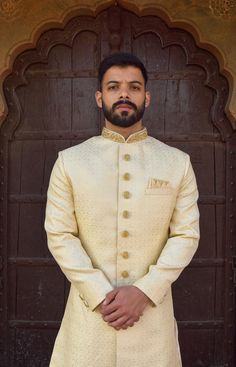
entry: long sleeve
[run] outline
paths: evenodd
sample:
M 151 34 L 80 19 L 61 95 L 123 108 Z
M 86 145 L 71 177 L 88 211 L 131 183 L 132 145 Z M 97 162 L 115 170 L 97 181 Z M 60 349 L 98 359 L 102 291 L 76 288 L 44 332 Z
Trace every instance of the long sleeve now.
M 185 173 L 180 186 L 179 192 L 177 196 L 175 208 L 171 219 L 168 239 L 158 259 L 156 264 L 150 266 L 148 273 L 134 283 L 134 285 L 143 291 L 152 301 L 156 305 L 162 302 L 170 286 L 179 276 L 182 271 L 190 262 L 198 246 L 199 234 L 199 213 L 197 205 L 198 193 L 195 177 L 190 161 L 189 156 L 187 156 L 186 163 Z
M 113 289 L 110 283 L 102 271 L 93 267 L 92 263 L 90 258 L 84 249 L 79 238 L 79 231 L 76 220 L 75 215 L 73 195 L 71 186 L 65 172 L 62 155 L 59 152 L 59 156 L 53 168 L 50 180 L 46 210 L 45 228 L 47 233 L 48 245 L 50 251 L 68 280 L 78 289 L 78 294 L 87 306 L 94 310 L 102 301 L 105 297 L 107 293 Z

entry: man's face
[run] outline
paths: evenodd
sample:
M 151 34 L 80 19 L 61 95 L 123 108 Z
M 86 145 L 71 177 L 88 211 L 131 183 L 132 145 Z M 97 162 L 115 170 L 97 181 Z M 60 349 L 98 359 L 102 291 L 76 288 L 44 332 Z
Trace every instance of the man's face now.
M 98 91 L 96 94 L 96 98 L 98 106 L 103 109 L 105 119 L 116 126 L 125 127 L 129 127 L 140 121 L 144 113 L 145 109 L 149 104 L 150 100 L 149 92 L 145 92 L 145 82 L 142 73 L 138 68 L 132 66 L 122 67 L 114 66 L 109 68 L 104 75 L 102 83 L 102 92 Z

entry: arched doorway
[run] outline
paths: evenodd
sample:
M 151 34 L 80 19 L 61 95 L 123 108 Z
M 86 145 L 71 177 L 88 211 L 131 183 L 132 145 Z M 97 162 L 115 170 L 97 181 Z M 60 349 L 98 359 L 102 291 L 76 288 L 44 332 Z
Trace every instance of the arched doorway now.
M 102 117 L 96 107 L 93 95 L 97 87 L 97 67 L 104 56 L 118 50 L 132 52 L 141 58 L 147 67 L 149 78 L 149 88 L 152 94 L 152 105 L 146 113 L 144 121 L 151 135 L 189 153 L 196 173 L 200 192 L 201 228 L 201 242 L 198 253 L 190 266 L 176 283 L 174 289 L 176 317 L 179 325 L 184 367 L 234 366 L 234 339 L 235 327 L 233 311 L 234 293 L 232 274 L 235 215 L 234 168 L 236 138 L 224 113 L 228 90 L 227 80 L 219 73 L 218 62 L 208 51 L 198 48 L 190 34 L 180 29 L 169 28 L 160 18 L 153 16 L 139 17 L 118 7 L 101 12 L 96 18 L 82 16 L 72 19 L 63 30 L 52 29 L 41 36 L 35 49 L 26 51 L 17 57 L 11 74 L 3 84 L 9 109 L 9 114 L 1 130 L 1 172 L 4 179 L 1 188 L 1 238 L 3 263 L 1 269 L 0 312 L 3 320 L 0 333 L 3 345 L 4 366 L 47 366 L 53 343 L 63 312 L 68 290 L 68 285 L 48 252 L 43 225 L 46 194 L 50 172 L 58 151 L 100 133 L 102 125 Z

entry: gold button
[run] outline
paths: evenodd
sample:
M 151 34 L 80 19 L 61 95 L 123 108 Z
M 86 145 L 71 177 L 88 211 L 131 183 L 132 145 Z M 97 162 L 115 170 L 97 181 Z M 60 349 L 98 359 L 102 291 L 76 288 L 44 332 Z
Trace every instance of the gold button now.
M 129 173 L 125 173 L 123 176 L 123 179 L 127 181 L 130 180 L 130 174 Z
M 130 161 L 131 157 L 130 154 L 125 154 L 124 156 L 124 160 L 129 161 Z
M 128 218 L 129 216 L 129 212 L 126 210 L 125 209 L 122 213 L 123 218 Z
M 121 232 L 121 236 L 124 237 L 128 237 L 129 236 L 129 232 L 126 230 L 125 230 Z
M 126 199 L 130 198 L 130 192 L 126 191 L 123 193 L 124 198 L 126 198 Z
M 121 274 L 123 278 L 127 278 L 129 275 L 130 274 L 126 271 L 122 271 L 122 273 Z
M 123 251 L 125 252 L 122 252 L 122 256 L 125 260 L 126 259 L 130 256 L 129 255 L 127 251 Z

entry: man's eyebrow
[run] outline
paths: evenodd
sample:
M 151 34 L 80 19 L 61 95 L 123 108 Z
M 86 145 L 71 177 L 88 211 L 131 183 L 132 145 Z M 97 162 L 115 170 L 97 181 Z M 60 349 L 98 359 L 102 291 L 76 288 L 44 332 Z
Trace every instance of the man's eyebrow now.
M 134 80 L 127 83 L 132 84 L 138 84 L 143 85 L 143 83 L 141 83 L 141 82 L 137 80 Z M 106 85 L 111 84 L 115 84 L 113 83 L 118 84 L 121 83 L 119 81 L 115 81 L 111 80 L 112 81 L 108 81 L 106 84 Z
M 130 81 L 129 83 L 142 85 L 144 84 L 137 80 L 133 80 L 135 81 Z
M 110 80 L 112 81 L 108 81 L 106 84 L 106 85 L 114 83 L 118 83 L 120 82 L 116 81 Z

